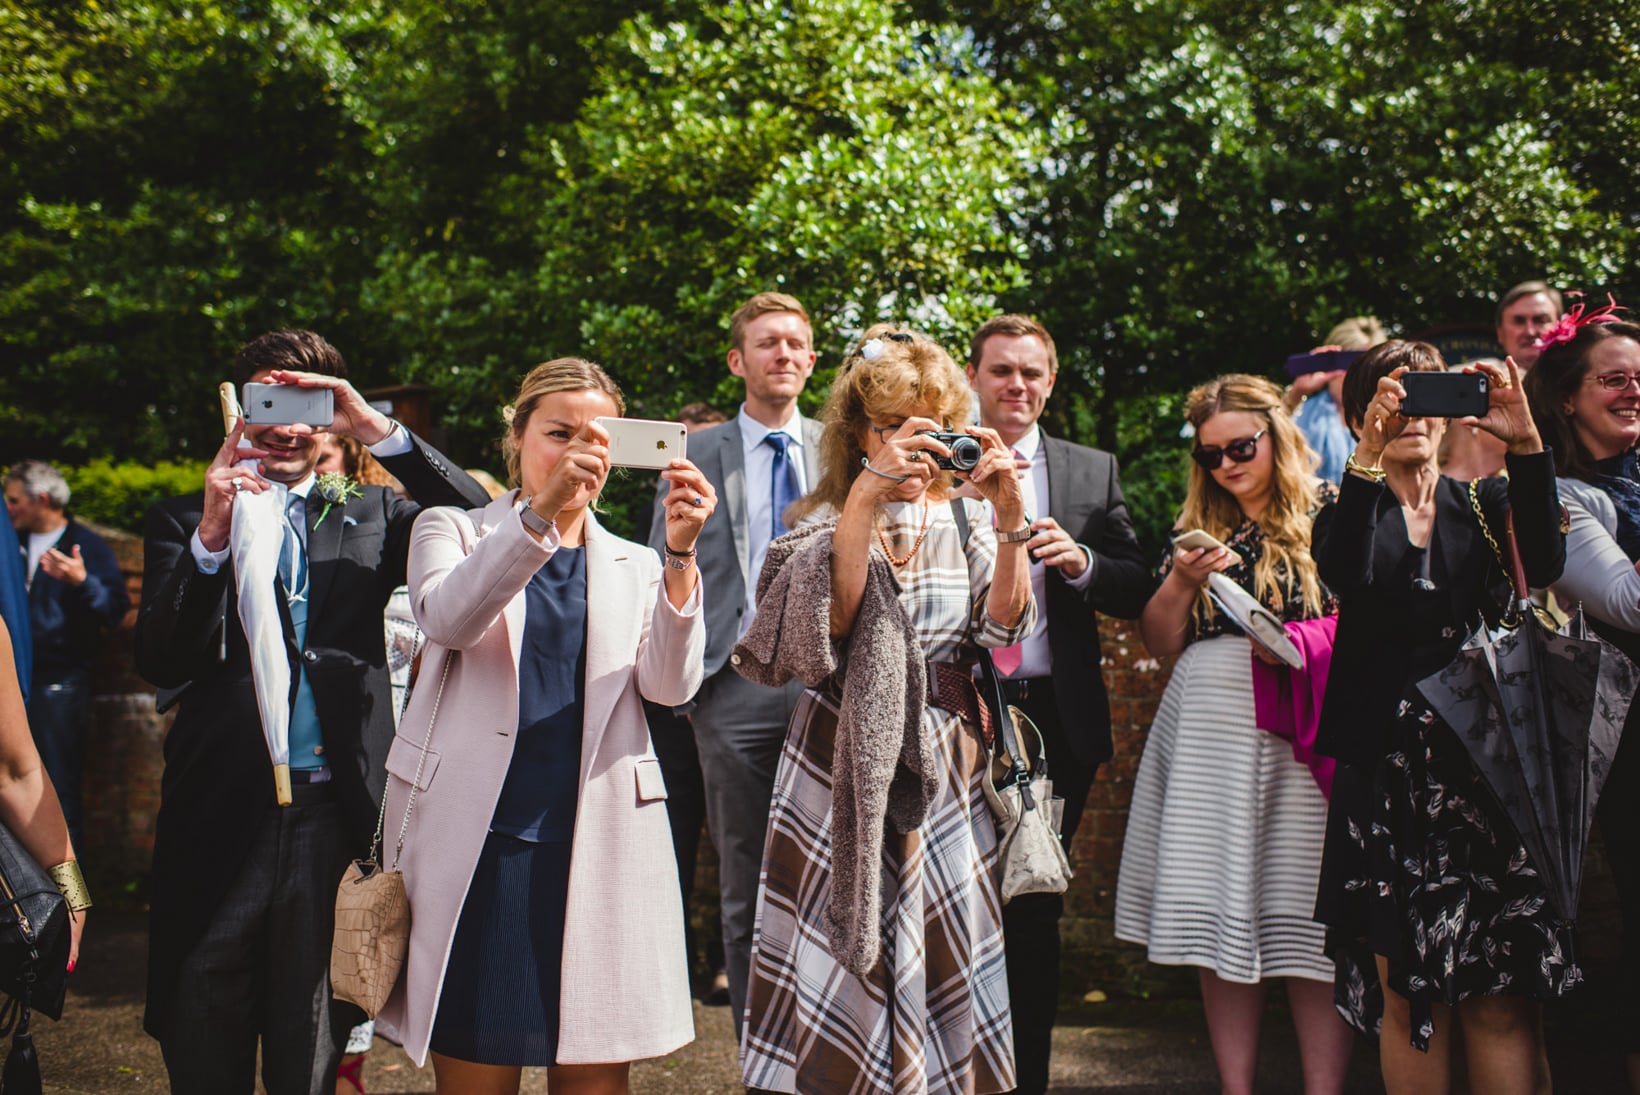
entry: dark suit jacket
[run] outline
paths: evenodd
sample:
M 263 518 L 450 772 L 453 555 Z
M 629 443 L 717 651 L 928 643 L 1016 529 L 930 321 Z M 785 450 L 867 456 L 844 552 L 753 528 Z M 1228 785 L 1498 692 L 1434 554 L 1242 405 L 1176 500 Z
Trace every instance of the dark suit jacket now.
M 86 580 L 75 588 L 38 569 L 28 591 L 33 651 L 33 677 L 47 683 L 75 670 L 90 671 L 95 659 L 98 636 L 103 627 L 117 627 L 130 607 L 124 577 L 111 548 L 104 539 L 70 518 L 56 549 L 69 556 L 77 545 L 87 570 Z
M 703 528 L 696 544 L 707 628 L 705 675 L 707 679 L 723 668 L 739 636 L 749 582 L 753 588 L 759 575 L 750 573 L 750 545 L 742 431 L 737 417 L 689 436 L 686 453 L 718 491 L 718 505 Z M 805 480 L 811 490 L 818 482 L 821 426 L 816 420 L 802 418 Z M 656 500 L 655 512 L 648 542 L 658 552 L 664 549 L 665 520 L 659 503 L 671 485 L 664 482 Z
M 1094 578 L 1081 593 L 1071 587 L 1057 568 L 1048 568 L 1045 606 L 1054 683 L 1062 726 L 1078 759 L 1091 767 L 1109 759 L 1113 752 L 1108 698 L 1101 669 L 1098 618 L 1100 611 L 1126 620 L 1138 617 L 1155 586 L 1149 564 L 1138 542 L 1120 485 L 1117 461 L 1113 454 L 1042 435 L 1048 481 L 1048 513 L 1078 542 L 1089 548 L 1094 557 Z
M 268 811 L 277 810 L 270 762 L 259 718 L 245 636 L 240 625 L 231 560 L 213 575 L 199 571 L 189 546 L 202 514 L 202 494 L 163 501 L 149 512 L 146 529 L 144 591 L 136 628 L 136 660 L 141 675 L 162 689 L 181 690 L 178 715 L 166 738 L 164 775 L 154 848 L 146 1029 L 157 1036 L 163 1030 L 179 965 L 209 924 Z M 305 649 L 298 651 L 286 620 L 293 670 L 299 657 L 309 675 L 348 838 L 361 857 L 368 849 L 385 778 L 383 767 L 394 729 L 385 659 L 383 611 L 391 592 L 404 582 L 411 529 L 422 505 L 398 499 L 385 488 L 364 486 L 362 496 L 333 509 L 320 525 L 321 504 L 307 504 L 310 610 Z M 489 497 L 477 483 L 427 444 L 414 437 L 412 451 L 382 462 L 421 504 L 480 507 Z M 315 901 L 332 901 L 331 893 L 311 895 Z
M 1450 652 L 1407 631 L 1408 584 L 1387 571 L 1386 560 L 1403 556 L 1406 545 L 1379 543 L 1378 522 L 1400 505 L 1388 487 L 1345 474 L 1337 501 L 1318 513 L 1312 533 L 1312 549 L 1321 579 L 1340 599 L 1337 633 L 1316 743 L 1317 752 L 1371 770 L 1380 758 L 1385 731 L 1409 683 L 1441 668 L 1457 651 L 1457 646 L 1483 616 L 1496 621 L 1506 578 L 1474 515 L 1465 482 L 1443 477 L 1436 488 L 1435 541 L 1444 585 Z M 1543 588 L 1559 577 L 1566 558 L 1552 454 L 1507 458 L 1509 479 L 1483 479 L 1478 490 L 1489 528 L 1502 545 L 1507 511 L 1515 511 L 1517 540 L 1530 585 Z M 1404 526 L 1398 521 L 1391 526 L 1404 539 Z

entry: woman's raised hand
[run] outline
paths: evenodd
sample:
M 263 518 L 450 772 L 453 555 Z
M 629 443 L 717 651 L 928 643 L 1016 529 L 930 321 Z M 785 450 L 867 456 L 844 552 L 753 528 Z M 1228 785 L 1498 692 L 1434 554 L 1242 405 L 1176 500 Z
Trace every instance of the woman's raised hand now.
M 1406 394 L 1399 378 L 1408 370 L 1402 367 L 1379 379 L 1376 392 L 1364 412 L 1357 446 L 1355 453 L 1357 461 L 1367 467 L 1378 467 L 1384 448 L 1404 431 L 1409 421 L 1399 410 Z
M 1477 426 L 1508 444 L 1510 452 L 1518 454 L 1542 452 L 1542 441 L 1530 412 L 1523 388 L 1521 371 L 1511 355 L 1505 359 L 1505 369 L 1484 361 L 1465 366 L 1465 372 L 1486 374 L 1489 378 L 1488 411 L 1484 416 L 1460 419 L 1461 424 Z
M 853 489 L 863 491 L 871 501 L 916 500 L 941 470 L 933 462 L 933 456 L 949 456 L 949 450 L 924 432 L 941 430 L 939 424 L 927 418 L 913 417 L 906 419 L 891 437 L 886 438 L 857 478 Z
M 585 507 L 599 491 L 607 477 L 609 469 L 608 432 L 595 422 L 588 422 L 563 450 L 544 482 L 531 498 L 530 507 L 546 521 L 554 521 L 561 510 Z
M 664 500 L 666 535 L 665 544 L 676 553 L 687 554 L 691 551 L 706 521 L 715 509 L 717 498 L 715 490 L 701 471 L 688 459 L 675 459 L 660 475 L 672 485 Z

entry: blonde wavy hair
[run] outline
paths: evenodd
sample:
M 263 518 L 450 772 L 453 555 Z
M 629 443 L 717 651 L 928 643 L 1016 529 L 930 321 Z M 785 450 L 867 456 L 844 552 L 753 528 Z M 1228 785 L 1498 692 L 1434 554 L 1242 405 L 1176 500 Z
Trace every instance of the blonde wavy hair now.
M 1198 432 L 1211 417 L 1224 412 L 1246 412 L 1263 420 L 1272 451 L 1273 465 L 1270 502 L 1256 520 L 1264 538 L 1263 552 L 1253 568 L 1254 594 L 1262 603 L 1281 598 L 1285 579 L 1296 578 L 1307 613 L 1319 615 L 1322 605 L 1321 587 L 1310 548 L 1312 515 L 1317 503 L 1316 457 L 1283 405 L 1281 388 L 1264 378 L 1243 374 L 1221 376 L 1194 389 L 1187 398 L 1186 419 Z M 1181 530 L 1200 529 L 1224 542 L 1244 518 L 1239 502 L 1194 460 L 1190 462 L 1188 492 L 1177 524 Z M 1210 619 L 1215 611 L 1204 587 L 1193 610 L 1198 624 Z
M 518 441 L 527 427 L 530 417 L 543 397 L 554 392 L 597 390 L 609 396 L 615 405 L 617 417 L 625 413 L 624 399 L 618 386 L 604 369 L 598 364 L 577 357 L 563 357 L 534 366 L 522 379 L 515 402 L 501 410 L 505 427 L 501 439 L 509 487 L 520 487 L 520 461 Z
M 819 418 L 824 428 L 819 447 L 821 474 L 817 487 L 788 510 L 788 523 L 794 527 L 801 518 L 828 504 L 840 512 L 856 477 L 863 473 L 864 436 L 872 421 L 890 421 L 924 409 L 932 418 L 958 429 L 968 421 L 971 398 L 965 374 L 942 347 L 920 334 L 903 332 L 892 324 L 877 324 L 866 330 L 850 351 L 832 384 Z M 937 478 L 928 491 L 932 499 L 942 499 L 948 494 L 948 480 Z M 874 340 L 880 341 L 881 355 L 867 361 L 860 348 Z

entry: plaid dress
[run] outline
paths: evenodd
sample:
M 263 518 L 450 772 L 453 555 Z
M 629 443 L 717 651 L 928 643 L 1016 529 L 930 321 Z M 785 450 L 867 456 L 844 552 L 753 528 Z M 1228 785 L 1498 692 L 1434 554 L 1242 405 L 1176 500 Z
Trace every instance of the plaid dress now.
M 989 749 L 956 716 L 932 705 L 924 709 L 923 728 L 937 739 L 941 784 L 924 823 L 914 833 L 887 832 L 882 863 L 881 960 L 864 980 L 849 974 L 831 953 L 821 915 L 830 897 L 832 725 L 812 717 L 827 700 L 810 691 L 793 717 L 777 773 L 759 890 L 742 1056 L 743 1080 L 751 1088 L 794 1093 L 998 1093 L 1014 1089 L 1014 1064 L 996 863 L 996 833 L 980 784 L 988 775 Z M 972 532 L 965 552 L 948 504 L 935 501 L 925 541 L 910 564 L 896 570 L 902 599 L 928 660 L 956 662 L 973 643 L 992 648 L 1018 642 L 1035 623 L 1034 603 L 1016 629 L 1003 628 L 983 611 L 997 550 L 988 508 L 965 500 Z M 898 556 L 909 550 L 923 524 L 922 504 L 885 505 L 888 536 Z

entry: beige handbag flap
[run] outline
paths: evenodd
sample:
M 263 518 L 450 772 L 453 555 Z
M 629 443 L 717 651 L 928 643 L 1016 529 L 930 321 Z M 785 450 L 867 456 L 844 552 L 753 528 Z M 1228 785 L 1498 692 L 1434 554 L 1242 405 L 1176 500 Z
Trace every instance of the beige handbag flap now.
M 385 765 L 387 771 L 408 784 L 416 780 L 417 768 L 421 760 L 421 744 L 395 733 Z M 422 768 L 420 781 L 417 785 L 420 791 L 427 790 L 439 765 L 440 753 L 429 749 L 426 755 L 426 761 Z
M 640 801 L 665 800 L 668 795 L 659 760 L 651 757 L 638 759 L 636 766 L 636 774 L 637 794 Z

